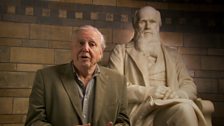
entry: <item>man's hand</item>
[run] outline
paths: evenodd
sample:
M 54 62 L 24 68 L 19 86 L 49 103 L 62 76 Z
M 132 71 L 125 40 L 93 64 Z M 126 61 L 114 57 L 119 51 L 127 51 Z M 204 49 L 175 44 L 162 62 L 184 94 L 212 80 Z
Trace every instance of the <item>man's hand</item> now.
M 174 99 L 178 98 L 178 96 L 175 91 L 174 91 L 169 88 L 167 88 L 166 92 L 163 98 L 164 99 Z
M 106 126 L 113 126 L 113 124 L 114 123 L 110 122 L 109 123 L 108 122 Z
M 151 95 L 153 98 L 160 99 L 171 99 L 178 98 L 178 96 L 175 91 L 171 90 L 169 87 L 163 86 L 156 86 L 152 88 L 151 91 Z

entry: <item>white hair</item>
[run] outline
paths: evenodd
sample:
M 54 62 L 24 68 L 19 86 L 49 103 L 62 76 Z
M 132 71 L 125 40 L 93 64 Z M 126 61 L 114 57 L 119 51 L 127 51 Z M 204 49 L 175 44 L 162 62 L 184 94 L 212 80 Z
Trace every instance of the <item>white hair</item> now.
M 132 20 L 132 24 L 135 29 L 137 23 L 139 20 L 139 12 L 146 9 L 151 11 L 157 15 L 156 18 L 156 19 L 159 23 L 160 27 L 162 25 L 161 16 L 159 11 L 154 8 L 150 6 L 147 6 L 143 7 L 136 11 L 135 12 L 134 16 Z
M 82 26 L 81 26 L 77 29 L 76 29 L 74 33 L 75 35 L 79 32 L 83 30 L 89 30 L 90 29 L 94 31 L 99 35 L 100 39 L 100 41 L 102 49 L 105 49 L 106 47 L 105 39 L 103 35 L 97 28 L 90 25 L 84 25 Z

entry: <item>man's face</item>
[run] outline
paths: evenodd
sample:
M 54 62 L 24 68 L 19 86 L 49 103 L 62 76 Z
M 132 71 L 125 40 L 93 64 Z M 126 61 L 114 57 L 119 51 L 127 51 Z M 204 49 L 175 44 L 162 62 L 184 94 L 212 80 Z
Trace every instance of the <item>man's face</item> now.
M 74 64 L 78 69 L 81 68 L 85 67 L 90 68 L 96 65 L 97 62 L 101 59 L 103 51 L 102 46 L 101 48 L 100 36 L 97 32 L 91 29 L 84 29 L 86 30 L 82 30 L 77 33 L 76 36 L 72 42 L 72 57 Z
M 137 23 L 137 27 L 136 29 L 138 33 L 140 38 L 149 39 L 147 40 L 155 39 L 155 37 L 158 37 L 160 24 L 159 24 L 160 22 L 158 20 L 158 16 L 155 11 L 153 11 L 150 9 L 145 8 L 145 9 L 139 11 L 139 21 Z

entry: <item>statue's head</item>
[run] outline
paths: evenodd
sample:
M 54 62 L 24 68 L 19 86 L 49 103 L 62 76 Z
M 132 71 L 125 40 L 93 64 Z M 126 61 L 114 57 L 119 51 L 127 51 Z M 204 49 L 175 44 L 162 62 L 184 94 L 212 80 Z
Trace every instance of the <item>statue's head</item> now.
M 148 6 L 145 6 L 136 11 L 133 20 L 133 25 L 135 32 L 135 34 L 134 39 L 137 40 L 140 38 L 143 39 L 149 40 L 149 41 L 153 39 L 159 39 L 159 33 L 160 27 L 162 24 L 161 19 L 160 12 L 152 7 Z

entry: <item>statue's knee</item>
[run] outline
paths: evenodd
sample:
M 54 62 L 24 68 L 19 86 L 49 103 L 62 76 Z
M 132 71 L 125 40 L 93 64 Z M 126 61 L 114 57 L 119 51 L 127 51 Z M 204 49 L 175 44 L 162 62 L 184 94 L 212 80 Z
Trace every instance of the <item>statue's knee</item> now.
M 193 108 L 191 104 L 185 103 L 180 103 L 175 106 L 178 112 L 180 112 L 186 115 L 186 114 L 189 115 L 187 114 L 191 114 L 195 113 Z

